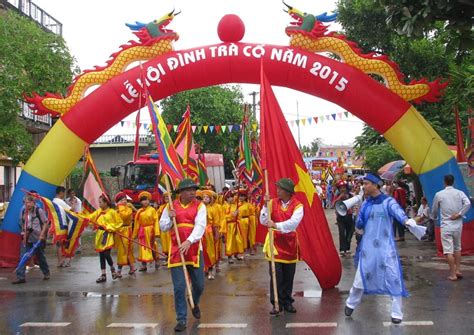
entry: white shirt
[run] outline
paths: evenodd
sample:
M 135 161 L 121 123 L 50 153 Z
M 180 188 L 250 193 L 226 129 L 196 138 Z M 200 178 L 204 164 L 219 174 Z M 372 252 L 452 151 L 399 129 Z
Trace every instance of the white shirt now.
M 429 207 L 430 206 L 421 204 L 419 208 L 418 209 L 416 217 L 421 217 L 428 218 L 429 216 Z
M 73 199 L 68 198 L 67 200 L 66 198 L 66 203 L 70 206 L 73 212 L 77 213 L 81 213 L 82 211 L 82 201 L 77 197 L 75 195 Z
M 192 231 L 187 240 L 193 243 L 200 241 L 205 231 L 206 226 L 207 222 L 207 213 L 205 204 L 200 204 L 198 210 L 194 223 L 194 227 Z M 173 227 L 173 223 L 168 213 L 168 206 L 166 206 L 159 221 L 161 230 L 164 231 L 168 231 Z
M 432 207 L 431 216 L 435 221 L 438 217 L 438 212 L 440 212 L 441 220 L 441 229 L 448 231 L 462 230 L 463 215 L 467 213 L 471 205 L 469 199 L 464 192 L 458 190 L 451 186 L 447 186 L 444 190 L 437 192 L 434 198 Z M 462 217 L 456 220 L 451 220 L 450 217 L 455 214 L 460 214 Z
M 276 226 L 277 226 L 277 230 L 283 233 L 289 233 L 295 231 L 302 219 L 304 214 L 304 210 L 302 205 L 295 209 L 290 219 L 280 222 L 275 222 Z M 268 209 L 265 205 L 261 210 L 260 217 L 260 221 L 262 225 L 267 225 L 269 218 Z M 284 208 L 289 205 L 290 200 L 286 203 L 280 200 Z

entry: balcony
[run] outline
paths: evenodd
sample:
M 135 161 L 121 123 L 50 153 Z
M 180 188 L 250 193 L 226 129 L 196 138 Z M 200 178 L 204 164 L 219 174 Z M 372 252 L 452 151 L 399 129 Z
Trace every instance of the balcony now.
M 135 134 L 122 134 L 118 135 L 103 135 L 98 138 L 90 147 L 108 147 L 115 146 L 126 147 L 135 145 Z M 147 146 L 154 143 L 154 139 L 152 135 L 144 134 L 139 134 L 139 146 Z
M 62 36 L 62 23 L 57 20 L 46 12 L 41 8 L 34 3 L 29 0 L 0 0 L 1 3 L 6 5 L 7 8 L 14 9 L 26 16 L 29 17 L 35 21 L 42 27 L 46 30 L 55 34 Z
M 44 115 L 35 115 L 33 111 L 26 102 L 20 101 L 21 109 L 20 116 L 23 120 L 25 125 L 29 132 L 34 134 L 37 133 L 43 133 L 48 131 L 52 127 L 53 121 L 51 115 L 48 114 Z

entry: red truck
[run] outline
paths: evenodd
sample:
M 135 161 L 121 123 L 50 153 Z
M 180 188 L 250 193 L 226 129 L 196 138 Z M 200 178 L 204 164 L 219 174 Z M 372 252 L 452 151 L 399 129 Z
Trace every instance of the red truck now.
M 140 156 L 136 162 L 131 161 L 124 165 L 119 165 L 111 168 L 111 175 L 119 178 L 123 173 L 123 178 L 118 187 L 131 198 L 134 205 L 139 205 L 139 201 L 138 196 L 140 192 L 147 191 L 151 193 L 153 201 L 161 201 L 161 195 L 165 190 L 165 186 L 157 183 L 157 178 L 160 167 L 159 164 L 159 157 L 158 153 L 148 153 Z M 209 179 L 219 193 L 224 185 L 224 165 L 223 156 L 220 154 L 205 153 L 204 156 Z

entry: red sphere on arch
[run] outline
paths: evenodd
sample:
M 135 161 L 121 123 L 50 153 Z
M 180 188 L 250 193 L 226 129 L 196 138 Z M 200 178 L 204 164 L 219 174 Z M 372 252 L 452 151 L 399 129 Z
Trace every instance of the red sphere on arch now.
M 237 42 L 241 41 L 245 33 L 245 26 L 243 22 L 240 17 L 234 14 L 228 14 L 223 16 L 218 25 L 218 36 L 222 42 Z

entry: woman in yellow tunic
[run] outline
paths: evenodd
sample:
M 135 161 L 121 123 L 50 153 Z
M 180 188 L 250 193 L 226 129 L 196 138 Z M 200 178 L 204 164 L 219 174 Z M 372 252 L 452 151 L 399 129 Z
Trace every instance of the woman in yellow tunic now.
M 111 208 L 111 203 L 109 198 L 102 194 L 99 198 L 99 204 L 100 208 L 88 216 L 91 225 L 94 225 L 95 229 L 97 229 L 95 239 L 95 249 L 99 254 L 100 260 L 101 276 L 95 281 L 98 283 L 102 283 L 106 281 L 106 262 L 108 263 L 114 280 L 118 277 L 111 257 L 111 249 L 114 245 L 114 232 L 120 229 L 123 223 L 121 218 L 115 210 Z
M 115 200 L 117 211 L 123 221 L 123 225 L 118 231 L 123 237 L 115 234 L 115 245 L 117 249 L 117 260 L 118 268 L 117 277 L 122 278 L 121 272 L 124 265 L 128 265 L 130 268 L 129 275 L 133 275 L 136 271 L 134 266 L 135 260 L 133 253 L 133 246 L 129 239 L 125 237 L 132 238 L 133 232 L 132 227 L 133 209 L 127 202 L 127 196 L 124 192 L 120 192 L 115 196 Z
M 247 201 L 247 189 L 239 189 L 238 216 L 238 223 L 242 237 L 244 251 L 248 252 L 249 248 L 249 234 L 250 218 L 251 210 L 250 205 Z
M 137 239 L 143 245 L 140 245 L 138 259 L 142 264 L 139 270 L 141 272 L 147 272 L 147 263 L 155 261 L 157 255 L 152 251 L 155 247 L 155 237 L 159 235 L 159 228 L 157 211 L 150 205 L 151 195 L 149 192 L 144 191 L 139 194 L 139 199 L 142 206 L 138 211 L 135 217 L 135 223 L 133 233 L 133 239 Z
M 250 208 L 249 217 L 249 242 L 250 254 L 255 256 L 256 252 L 256 232 L 257 226 L 256 211 L 257 209 L 255 204 L 249 203 L 249 210 Z
M 168 231 L 165 232 L 163 231 L 160 232 L 160 237 L 163 255 L 164 254 L 168 257 L 171 240 L 170 239 L 170 232 Z M 164 192 L 166 193 L 163 193 L 163 202 L 157 210 L 158 220 L 161 218 L 164 208 L 167 206 L 168 202 L 168 192 Z M 166 259 L 166 263 L 167 265 L 167 261 Z
M 203 202 L 206 206 L 207 215 L 207 219 L 206 230 L 204 234 L 204 254 L 205 262 L 207 267 L 208 279 L 211 280 L 215 280 L 214 267 L 217 261 L 216 246 L 215 240 L 219 238 L 218 232 L 219 230 L 217 226 L 220 224 L 219 220 L 220 216 L 217 208 L 213 206 L 213 195 L 216 192 L 209 190 L 202 191 L 203 195 Z
M 223 206 L 226 220 L 226 256 L 228 256 L 228 263 L 233 264 L 234 262 L 231 256 L 236 256 L 239 260 L 243 259 L 239 255 L 243 253 L 243 243 L 241 234 L 237 222 L 238 212 L 234 194 L 232 191 L 228 191 L 224 196 L 226 202 Z

